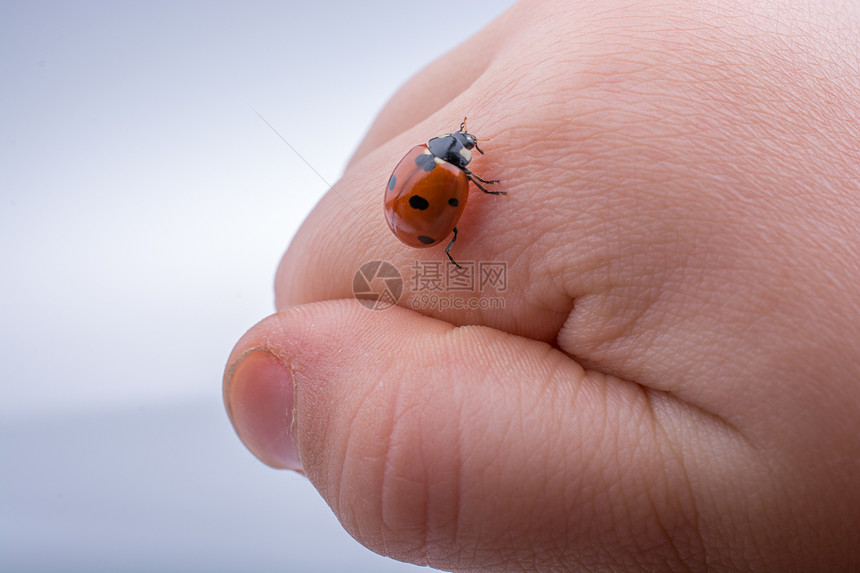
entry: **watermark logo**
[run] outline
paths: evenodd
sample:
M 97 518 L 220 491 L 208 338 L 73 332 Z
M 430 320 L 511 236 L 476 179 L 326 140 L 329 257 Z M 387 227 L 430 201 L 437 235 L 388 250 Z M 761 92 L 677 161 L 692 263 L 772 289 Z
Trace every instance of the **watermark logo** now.
M 443 311 L 447 309 L 466 310 L 485 310 L 504 309 L 505 299 L 501 294 L 508 290 L 508 270 L 506 262 L 492 261 L 460 261 L 460 268 L 443 261 L 417 261 L 409 268 L 407 285 L 396 267 L 386 261 L 371 261 L 366 263 L 355 273 L 353 281 L 353 292 L 356 299 L 367 308 L 373 310 L 384 310 L 400 302 L 403 295 L 407 294 L 406 300 L 400 304 L 415 310 Z
M 479 294 L 492 291 L 500 293 L 507 291 L 507 263 L 499 261 L 462 261 L 459 268 L 442 261 L 417 261 L 411 268 L 412 291 L 429 293 L 436 292 L 458 292 Z
M 498 261 L 460 261 L 460 268 L 443 261 L 417 261 L 411 268 L 411 295 L 406 304 L 414 310 L 443 311 L 447 309 L 464 310 L 479 310 L 504 309 L 505 297 L 491 295 L 507 291 L 507 263 Z
M 376 260 L 365 263 L 354 275 L 352 288 L 355 298 L 368 309 L 375 310 L 384 310 L 396 304 L 400 299 L 403 293 L 403 279 L 398 269 L 388 262 Z

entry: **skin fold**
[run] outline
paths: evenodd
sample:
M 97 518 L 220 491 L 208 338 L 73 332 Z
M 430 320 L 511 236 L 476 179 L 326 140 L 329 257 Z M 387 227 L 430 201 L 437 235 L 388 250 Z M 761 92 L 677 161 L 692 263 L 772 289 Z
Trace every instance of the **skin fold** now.
M 276 275 L 276 311 L 243 335 L 229 358 L 224 387 L 227 409 L 241 439 L 266 464 L 303 471 L 354 538 L 383 555 L 448 570 L 668 571 L 687 570 L 851 571 L 860 568 L 860 45 L 860 5 L 853 3 L 667 1 L 524 1 L 413 78 L 390 100 L 355 153 L 343 177 L 312 212 L 284 256 Z M 459 261 L 502 261 L 508 266 L 502 309 L 414 309 L 418 294 L 407 289 L 395 308 L 369 311 L 352 297 L 353 274 L 368 260 L 388 260 L 407 278 L 416 261 L 446 261 L 441 247 L 417 250 L 402 244 L 387 230 L 381 197 L 392 168 L 413 145 L 456 128 L 465 114 L 485 153 L 469 166 L 485 178 L 498 178 L 508 197 L 485 196 L 473 188 L 453 253 Z

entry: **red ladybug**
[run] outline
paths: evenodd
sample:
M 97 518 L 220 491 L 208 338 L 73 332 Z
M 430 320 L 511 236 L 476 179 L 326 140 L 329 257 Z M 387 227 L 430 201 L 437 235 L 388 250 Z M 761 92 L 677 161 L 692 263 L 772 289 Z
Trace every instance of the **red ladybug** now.
M 449 252 L 457 237 L 457 224 L 466 205 L 470 181 L 486 194 L 507 195 L 504 191 L 489 190 L 481 184 L 496 184 L 499 180 L 486 180 L 472 173 L 467 167 L 472 158 L 472 149 L 484 153 L 478 146 L 476 137 L 466 131 L 465 118 L 458 131 L 430 139 L 427 143 L 414 146 L 395 168 L 387 184 L 384 202 L 384 209 L 387 222 L 396 237 L 411 247 L 424 248 L 440 244 L 453 230 L 453 237 L 445 249 L 445 253 L 455 266 L 462 268 L 453 258 Z

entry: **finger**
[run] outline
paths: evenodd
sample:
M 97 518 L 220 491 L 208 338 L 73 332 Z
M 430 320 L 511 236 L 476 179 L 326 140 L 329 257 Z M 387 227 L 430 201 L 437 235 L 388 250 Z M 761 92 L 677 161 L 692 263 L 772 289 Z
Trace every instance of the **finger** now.
M 540 161 L 525 160 L 517 150 L 533 144 L 529 139 L 547 123 L 535 120 L 526 133 L 518 122 L 498 120 L 499 115 L 518 116 L 517 109 L 502 106 L 470 123 L 470 131 L 506 132 L 506 137 L 483 145 L 487 155 L 476 154 L 469 168 L 485 179 L 500 178 L 499 188 L 508 192 L 508 196 L 487 195 L 472 187 L 467 208 L 458 224 L 459 235 L 452 253 L 456 259 L 472 265 L 474 279 L 463 294 L 469 303 L 485 296 L 503 300 L 503 312 L 489 312 L 483 304 L 471 309 L 422 307 L 424 313 L 457 324 L 478 323 L 543 341 L 552 341 L 567 318 L 577 293 L 597 290 L 600 284 L 591 282 L 591 271 L 602 264 L 603 249 L 591 249 L 594 227 L 602 224 L 601 219 L 584 217 L 569 201 L 569 174 L 551 166 L 564 153 L 561 142 L 545 145 Z M 278 307 L 352 296 L 353 275 L 368 261 L 383 260 L 391 262 L 416 287 L 414 267 L 437 264 L 444 281 L 450 272 L 444 252 L 446 241 L 431 249 L 415 249 L 402 244 L 386 225 L 382 203 L 383 191 L 393 168 L 410 147 L 444 131 L 454 131 L 463 117 L 449 115 L 451 123 L 435 132 L 415 128 L 411 132 L 424 131 L 425 136 L 400 137 L 365 157 L 356 168 L 350 169 L 314 209 L 293 240 L 280 265 L 276 281 L 276 303 Z M 476 266 L 480 263 L 503 266 L 507 281 L 503 288 L 481 289 L 483 277 Z M 559 244 L 559 238 L 574 224 L 581 249 L 567 251 L 568 239 Z M 414 298 L 423 294 L 420 288 L 407 288 L 398 304 L 417 310 Z M 540 173 L 541 197 L 532 193 L 533 173 Z M 573 274 L 566 268 L 574 263 L 580 272 Z M 557 199 L 559 206 L 547 205 Z
M 351 296 L 352 277 L 363 264 L 372 260 L 389 260 L 407 277 L 416 264 L 445 262 L 444 244 L 423 250 L 404 246 L 388 229 L 382 211 L 382 194 L 395 165 L 411 147 L 444 132 L 455 130 L 466 113 L 470 115 L 469 131 L 489 141 L 483 145 L 486 155 L 476 154 L 469 168 L 481 178 L 502 180 L 498 188 L 508 192 L 508 197 L 486 195 L 473 187 L 467 208 L 458 224 L 459 236 L 452 253 L 458 260 L 503 264 L 509 270 L 505 292 L 468 289 L 469 303 L 486 296 L 504 300 L 502 313 L 478 304 L 473 308 L 421 308 L 424 313 L 457 324 L 477 323 L 552 343 L 571 312 L 575 297 L 605 290 L 607 282 L 606 260 L 619 258 L 618 245 L 647 253 L 647 231 L 628 242 L 619 237 L 606 241 L 607 222 L 627 216 L 628 210 L 646 216 L 640 205 L 606 199 L 618 194 L 604 171 L 580 172 L 577 167 L 602 163 L 607 141 L 588 141 L 601 135 L 596 119 L 606 111 L 602 94 L 575 100 L 570 94 L 594 81 L 577 75 L 580 67 L 546 59 L 542 54 L 555 50 L 545 34 L 536 39 L 521 31 L 571 17 L 535 2 L 519 3 L 465 45 L 418 75 L 381 116 L 340 182 L 325 196 L 297 234 L 279 269 L 276 290 L 278 307 Z M 426 116 L 427 102 L 444 93 L 439 111 Z M 398 304 L 412 308 L 415 291 L 408 288 Z M 654 261 L 625 252 L 624 256 L 652 269 Z M 425 86 L 438 83 L 447 86 L 429 91 Z M 511 89 L 513 71 L 519 88 Z
M 701 549 L 682 541 L 683 558 L 676 553 L 678 539 L 713 541 L 718 532 L 707 524 L 714 498 L 726 503 L 745 493 L 739 484 L 707 491 L 715 497 L 701 500 L 691 488 L 710 486 L 708 456 L 717 443 L 726 453 L 737 441 L 699 412 L 626 382 L 582 370 L 576 363 L 547 345 L 482 327 L 456 327 L 400 308 L 374 313 L 350 299 L 286 309 L 255 326 L 235 347 L 225 382 L 225 398 L 239 436 L 258 457 L 273 466 L 303 470 L 351 534 L 373 550 L 402 560 L 449 569 L 498 567 L 499 557 L 530 570 L 552 562 L 623 567 L 646 563 L 679 566 Z M 729 463 L 755 465 L 737 455 Z M 685 452 L 683 461 L 670 452 Z

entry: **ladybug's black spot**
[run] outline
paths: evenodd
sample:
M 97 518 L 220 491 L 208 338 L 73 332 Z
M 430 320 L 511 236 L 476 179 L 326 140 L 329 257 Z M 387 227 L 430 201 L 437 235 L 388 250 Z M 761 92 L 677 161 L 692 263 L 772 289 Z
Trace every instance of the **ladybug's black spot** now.
M 412 208 L 419 210 L 426 210 L 429 206 L 429 202 L 424 198 L 418 195 L 414 195 L 409 198 L 409 203 Z
M 389 179 L 388 186 L 388 190 L 393 190 L 396 184 L 396 177 L 393 173 Z
M 429 172 L 433 170 L 436 166 L 436 162 L 435 157 L 431 154 L 423 153 L 415 158 L 415 162 L 417 166 L 425 171 Z
M 417 237 L 419 241 L 425 244 L 431 244 L 435 242 L 434 239 L 428 236 L 424 235 L 421 235 Z
M 457 207 L 459 204 L 459 202 L 457 198 L 451 198 L 448 200 L 448 204 L 453 207 Z

